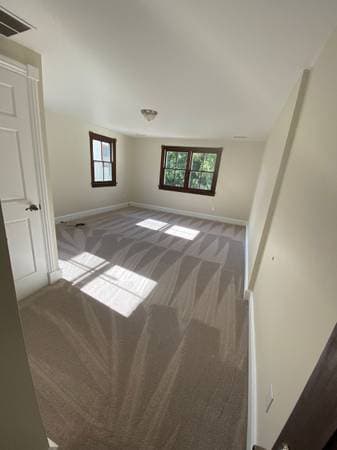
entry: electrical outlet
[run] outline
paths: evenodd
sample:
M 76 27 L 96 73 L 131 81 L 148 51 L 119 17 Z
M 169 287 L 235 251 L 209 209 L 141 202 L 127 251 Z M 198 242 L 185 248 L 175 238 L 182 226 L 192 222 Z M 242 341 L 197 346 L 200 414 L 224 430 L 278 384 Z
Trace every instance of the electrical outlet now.
M 266 413 L 268 413 L 274 400 L 274 397 L 272 384 L 270 384 L 269 387 L 268 391 L 265 398 L 265 409 Z

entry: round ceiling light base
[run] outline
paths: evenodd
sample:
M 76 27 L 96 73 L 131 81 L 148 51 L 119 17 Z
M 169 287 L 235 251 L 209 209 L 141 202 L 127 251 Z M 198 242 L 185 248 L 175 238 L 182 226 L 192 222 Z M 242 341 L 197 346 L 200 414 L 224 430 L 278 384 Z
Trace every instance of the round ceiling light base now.
M 148 122 L 149 120 L 149 122 L 155 119 L 158 114 L 158 112 L 154 110 L 150 109 L 141 109 L 141 113 Z

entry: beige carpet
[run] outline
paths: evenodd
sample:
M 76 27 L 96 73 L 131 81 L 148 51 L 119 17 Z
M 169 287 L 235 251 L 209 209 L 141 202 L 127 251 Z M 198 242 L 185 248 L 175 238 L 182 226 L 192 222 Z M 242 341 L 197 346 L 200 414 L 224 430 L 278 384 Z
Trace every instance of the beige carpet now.
M 87 225 L 76 228 L 70 223 L 57 226 L 59 253 L 65 279 L 21 302 L 21 315 L 33 378 L 44 423 L 49 437 L 64 450 L 165 450 L 244 449 L 246 437 L 247 393 L 247 303 L 243 300 L 244 228 L 195 218 L 131 208 L 81 220 Z

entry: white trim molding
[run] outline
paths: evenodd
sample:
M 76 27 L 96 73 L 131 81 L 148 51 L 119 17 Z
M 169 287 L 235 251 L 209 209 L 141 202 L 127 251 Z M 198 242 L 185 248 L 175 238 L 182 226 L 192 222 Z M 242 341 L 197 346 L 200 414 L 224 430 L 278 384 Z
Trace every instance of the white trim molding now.
M 244 298 L 245 300 L 249 300 L 250 292 L 248 289 L 249 283 L 249 221 L 246 225 L 245 231 L 244 256 L 245 263 L 244 264 Z
M 62 278 L 62 270 L 60 269 L 58 269 L 48 273 L 48 280 L 49 284 L 53 284 L 55 283 Z
M 41 214 L 43 233 L 47 264 L 48 278 L 50 284 L 55 282 L 63 276 L 58 265 L 58 258 L 55 234 L 54 221 L 52 215 L 48 192 L 48 188 L 45 159 L 44 145 L 42 132 L 38 85 L 40 78 L 39 69 L 33 66 L 27 64 L 26 69 L 27 84 L 29 100 L 32 136 L 34 151 L 37 179 L 39 195 L 41 207 Z
M 119 204 L 96 208 L 95 209 L 85 210 L 64 215 L 56 217 L 55 218 L 55 222 L 57 223 L 71 221 L 90 216 L 96 215 L 107 212 L 115 210 L 117 210 L 125 208 L 129 206 L 129 202 L 125 202 Z
M 26 77 L 27 75 L 27 66 L 3 55 L 0 55 L 0 67 L 11 71 L 17 73 Z
M 177 209 L 150 204 L 144 203 L 140 203 L 131 201 L 129 204 L 130 206 L 164 212 L 194 217 L 207 220 L 217 221 L 221 222 L 235 225 L 246 226 L 247 221 L 240 219 L 235 219 L 226 217 L 211 215 L 203 213 Z
M 235 225 L 246 226 L 247 222 L 244 220 L 218 216 L 195 212 L 165 207 L 160 206 L 151 204 L 144 203 L 132 202 L 126 202 L 113 205 L 75 212 L 55 217 L 55 222 L 57 223 L 76 220 L 82 218 L 107 212 L 111 211 L 125 208 L 129 206 L 157 211 L 165 212 L 175 214 L 184 215 L 197 218 L 221 222 Z
M 46 438 L 48 439 L 49 450 L 57 450 L 59 448 L 57 444 L 53 442 L 50 438 Z
M 30 65 L 25 65 L 5 56 L 0 54 L 0 67 L 4 68 L 25 77 L 27 81 L 27 87 L 33 146 L 38 188 L 39 200 L 41 207 L 41 217 L 46 258 L 48 279 L 50 283 L 57 281 L 57 274 L 61 274 L 58 264 L 58 258 L 54 224 L 52 212 L 52 206 L 49 200 L 47 179 L 45 157 L 46 153 L 44 147 L 41 120 L 39 93 L 40 72 L 37 67 Z
M 247 450 L 252 450 L 253 446 L 256 445 L 257 439 L 257 383 L 256 360 L 256 342 L 255 331 L 254 308 L 254 299 L 252 291 L 248 291 L 249 295 L 249 353 L 248 386 L 248 412 L 247 435 Z

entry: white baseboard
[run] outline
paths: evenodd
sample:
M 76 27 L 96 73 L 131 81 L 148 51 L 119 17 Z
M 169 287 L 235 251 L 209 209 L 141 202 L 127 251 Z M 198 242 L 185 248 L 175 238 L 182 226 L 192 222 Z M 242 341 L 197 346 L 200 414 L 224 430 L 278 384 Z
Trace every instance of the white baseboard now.
M 183 210 L 166 207 L 150 204 L 144 203 L 140 203 L 131 201 L 114 205 L 76 212 L 60 216 L 55 217 L 55 222 L 58 223 L 62 222 L 71 221 L 81 218 L 86 217 L 124 208 L 128 206 L 132 206 L 141 208 L 170 213 L 184 215 L 197 218 L 222 222 L 236 225 L 247 226 L 247 221 L 240 219 L 236 219 L 197 212 Z
M 100 214 L 102 213 L 120 209 L 127 207 L 129 204 L 128 202 L 124 202 L 119 204 L 87 210 L 72 213 L 61 216 L 55 217 L 55 222 L 57 223 L 76 220 L 77 219 L 94 215 Z
M 57 450 L 59 448 L 57 444 L 55 444 L 52 440 L 48 438 L 48 440 L 49 450 Z
M 246 226 L 247 222 L 244 220 L 218 216 L 197 212 L 183 210 L 166 207 L 150 204 L 144 203 L 140 203 L 131 201 L 129 204 L 131 206 L 158 211 L 176 214 L 189 216 L 207 220 L 218 221 L 225 223 L 237 225 Z
M 49 272 L 48 275 L 48 280 L 49 284 L 53 284 L 57 282 L 58 280 L 62 278 L 62 271 L 61 269 L 57 269 L 52 272 Z
M 249 229 L 249 223 L 246 224 L 245 235 L 245 257 L 244 276 L 244 291 L 245 293 L 244 298 L 248 301 L 249 293 L 245 294 L 248 290 L 249 282 L 249 235 L 248 237 Z
M 249 364 L 248 387 L 248 413 L 247 436 L 247 450 L 252 450 L 253 445 L 256 445 L 257 431 L 257 386 L 256 363 L 256 346 L 255 331 L 254 308 L 254 300 L 252 291 L 248 291 L 250 295 L 249 296 Z

